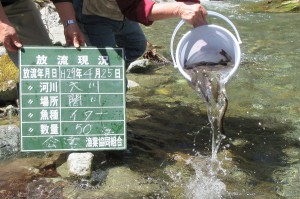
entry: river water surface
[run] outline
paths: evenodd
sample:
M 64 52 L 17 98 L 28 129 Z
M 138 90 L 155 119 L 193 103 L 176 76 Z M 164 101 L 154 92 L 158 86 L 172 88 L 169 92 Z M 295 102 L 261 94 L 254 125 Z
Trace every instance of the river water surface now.
M 183 139 L 194 136 L 194 151 L 198 152 L 193 157 L 192 165 L 195 170 L 195 176 L 188 182 L 185 194 L 189 198 L 300 198 L 300 116 L 300 82 L 299 78 L 300 50 L 300 36 L 296 28 L 300 22 L 300 14 L 290 13 L 255 13 L 249 12 L 244 8 L 256 2 L 250 1 L 236 1 L 212 2 L 202 1 L 208 10 L 212 10 L 221 13 L 226 16 L 236 25 L 241 37 L 242 62 L 235 76 L 227 83 L 226 87 L 229 104 L 225 119 L 225 129 L 226 139 L 222 141 L 223 151 L 221 148 L 218 164 L 213 163 L 206 158 L 210 155 L 209 146 L 209 132 L 208 127 L 204 125 L 205 116 L 205 107 L 202 103 L 197 104 L 188 100 L 179 102 L 184 110 L 167 113 L 167 120 L 172 122 L 176 129 L 180 128 L 182 132 L 173 134 L 174 141 L 176 136 L 186 137 L 178 141 L 178 145 L 182 144 Z M 178 21 L 170 22 L 161 21 L 156 23 L 151 27 L 145 29 L 151 42 L 163 46 L 168 46 L 171 33 Z M 181 95 L 193 101 L 197 98 L 191 94 L 192 90 L 177 85 L 173 91 L 173 97 Z M 209 18 L 209 23 L 221 25 L 232 30 L 221 21 Z M 210 173 L 208 167 L 217 167 L 220 176 Z M 168 75 L 178 77 L 178 81 L 184 78 L 176 74 L 176 69 L 170 71 Z M 200 115 L 197 122 L 197 113 L 190 111 L 196 106 L 200 107 Z M 182 34 L 191 28 L 187 25 Z M 176 119 L 182 117 L 179 125 Z M 166 47 L 166 57 L 170 49 Z M 165 106 L 158 101 L 159 106 Z

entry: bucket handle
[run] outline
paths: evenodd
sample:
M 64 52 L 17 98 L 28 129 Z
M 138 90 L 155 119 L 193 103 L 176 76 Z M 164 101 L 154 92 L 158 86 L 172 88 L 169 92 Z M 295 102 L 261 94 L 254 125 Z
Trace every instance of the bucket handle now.
M 237 40 L 240 45 L 242 42 L 240 38 L 239 34 L 235 26 L 234 25 L 228 18 L 221 14 L 213 11 L 207 11 L 208 15 L 211 16 L 215 16 L 220 18 L 227 22 L 233 29 L 236 35 Z M 172 59 L 174 66 L 174 68 L 178 68 L 176 61 L 174 57 L 174 52 L 173 48 L 174 44 L 174 40 L 177 33 L 180 28 L 185 22 L 185 20 L 181 20 L 178 24 L 174 30 L 171 38 L 170 49 Z M 188 76 L 185 78 L 190 79 L 190 77 Z
M 232 28 L 234 31 L 236 35 L 237 40 L 239 44 L 242 44 L 242 42 L 240 38 L 239 34 L 235 26 L 234 25 L 228 18 L 221 14 L 213 11 L 207 11 L 208 13 L 208 15 L 213 16 L 219 17 L 220 18 L 227 22 Z

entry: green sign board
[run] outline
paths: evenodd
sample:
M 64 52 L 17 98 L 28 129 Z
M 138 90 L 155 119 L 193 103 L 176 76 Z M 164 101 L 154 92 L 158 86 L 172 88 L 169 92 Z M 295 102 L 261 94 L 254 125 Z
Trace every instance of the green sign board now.
M 125 73 L 123 49 L 119 48 L 84 48 L 78 49 L 74 48 L 54 47 L 24 47 L 19 51 L 20 57 L 20 105 L 21 135 L 21 151 L 64 151 L 117 150 L 126 149 L 125 92 L 126 92 Z

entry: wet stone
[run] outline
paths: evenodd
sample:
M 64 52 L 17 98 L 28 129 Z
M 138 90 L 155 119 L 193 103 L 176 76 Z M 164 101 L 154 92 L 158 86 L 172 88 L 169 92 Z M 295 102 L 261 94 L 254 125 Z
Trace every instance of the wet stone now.
M 132 73 L 144 73 L 150 70 L 151 66 L 152 66 L 150 61 L 147 59 L 140 59 L 142 60 L 137 60 L 131 63 L 128 68 L 127 71 L 127 72 Z
M 63 199 L 63 189 L 65 185 L 65 183 L 63 180 L 47 178 L 40 178 L 42 179 L 35 180 L 28 184 L 27 189 L 27 198 L 32 198 L 30 199 L 39 198 L 58 199 Z
M 92 173 L 90 182 L 92 186 L 99 186 L 104 182 L 108 175 L 108 170 L 105 170 L 99 169 L 92 172 Z
M 88 180 L 82 179 L 79 184 L 71 184 L 67 185 L 64 189 L 64 196 L 73 196 L 68 198 L 80 198 L 84 199 L 107 198 L 117 199 L 122 198 L 122 199 L 131 198 L 142 198 L 150 194 L 156 193 L 160 191 L 160 186 L 155 182 L 149 180 L 139 173 L 135 172 L 128 168 L 123 166 L 121 167 L 117 167 L 111 168 L 107 170 L 97 170 L 93 175 L 92 180 Z

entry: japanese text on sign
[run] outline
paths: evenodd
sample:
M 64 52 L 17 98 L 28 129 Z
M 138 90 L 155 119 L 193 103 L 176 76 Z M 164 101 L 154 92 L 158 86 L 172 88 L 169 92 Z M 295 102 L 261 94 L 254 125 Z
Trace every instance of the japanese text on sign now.
M 124 67 L 123 50 L 117 48 L 113 49 L 83 48 L 79 50 L 74 48 L 52 47 L 24 47 L 20 52 L 20 88 L 21 144 L 21 151 L 48 151 L 71 150 L 117 150 L 126 148 L 125 96 L 126 89 L 124 73 Z

